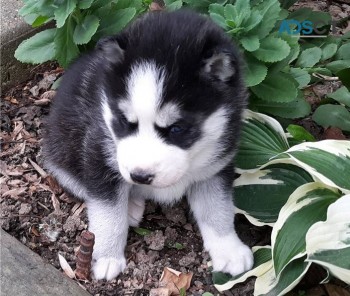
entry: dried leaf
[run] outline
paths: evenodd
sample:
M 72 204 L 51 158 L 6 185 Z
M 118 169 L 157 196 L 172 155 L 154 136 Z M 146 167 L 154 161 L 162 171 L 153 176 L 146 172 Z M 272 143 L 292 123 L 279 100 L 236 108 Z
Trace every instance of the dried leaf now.
M 29 161 L 35 170 L 44 178 L 48 177 L 47 176 L 47 173 L 37 164 L 29 158 L 28 159 Z
M 167 267 L 165 267 L 160 280 L 159 285 L 160 287 L 164 287 L 168 289 L 169 289 L 170 293 L 169 295 L 180 295 L 180 289 L 184 289 L 187 290 L 190 286 L 191 280 L 193 276 L 191 272 L 186 274 Z
M 58 254 L 59 260 L 60 265 L 63 270 L 68 277 L 73 279 L 74 277 L 75 279 L 75 274 L 73 270 L 70 266 L 66 260 L 62 255 Z
M 54 208 L 54 212 L 58 214 L 62 213 L 61 209 L 60 208 L 60 203 L 55 194 L 53 192 L 51 195 L 51 200 Z
M 3 193 L 3 196 L 8 196 L 12 198 L 17 199 L 19 198 L 19 195 L 23 194 L 26 190 L 28 188 L 23 187 L 21 188 L 15 188 L 7 191 Z

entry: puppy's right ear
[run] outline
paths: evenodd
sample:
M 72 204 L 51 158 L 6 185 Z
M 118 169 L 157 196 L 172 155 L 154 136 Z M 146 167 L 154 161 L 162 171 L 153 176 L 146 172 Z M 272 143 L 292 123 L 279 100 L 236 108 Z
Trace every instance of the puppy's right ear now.
M 118 63 L 122 62 L 124 58 L 124 54 L 126 46 L 126 40 L 121 35 L 117 35 L 115 36 L 111 36 L 105 37 L 99 40 L 95 47 L 100 53 L 102 57 L 112 63 Z

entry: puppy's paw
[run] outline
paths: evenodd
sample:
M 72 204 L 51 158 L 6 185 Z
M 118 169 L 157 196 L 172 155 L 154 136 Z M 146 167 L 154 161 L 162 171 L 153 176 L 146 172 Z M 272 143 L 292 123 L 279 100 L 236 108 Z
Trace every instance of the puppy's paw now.
M 103 257 L 97 260 L 96 260 L 92 267 L 93 274 L 93 278 L 97 280 L 100 280 L 105 279 L 109 281 L 115 278 L 125 269 L 126 265 L 126 261 L 124 257 L 120 258 L 108 257 Z
M 212 258 L 213 266 L 214 271 L 219 271 L 229 273 L 233 276 L 235 276 L 244 272 L 251 269 L 254 263 L 253 256 L 251 249 L 247 246 L 242 243 L 235 246 L 229 250 L 222 252 L 224 250 L 212 250 L 211 254 Z

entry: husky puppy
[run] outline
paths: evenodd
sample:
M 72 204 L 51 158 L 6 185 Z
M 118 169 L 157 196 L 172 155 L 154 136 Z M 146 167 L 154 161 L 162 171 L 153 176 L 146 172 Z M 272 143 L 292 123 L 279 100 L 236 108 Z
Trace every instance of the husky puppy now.
M 119 34 L 101 40 L 94 50 L 78 59 L 66 72 L 53 103 L 46 125 L 43 151 L 46 168 L 68 192 L 85 201 L 88 210 L 89 228 L 96 236 L 92 270 L 95 279 L 114 279 L 126 266 L 124 251 L 129 226 L 136 226 L 142 218 L 146 199 L 152 199 L 160 203 L 171 204 L 186 196 L 201 231 L 205 248 L 210 254 L 214 270 L 237 275 L 251 268 L 253 263 L 252 252 L 238 237 L 234 229 L 234 205 L 232 199 L 232 182 L 234 178 L 233 160 L 239 135 L 242 109 L 246 106 L 246 90 L 242 82 L 240 63 L 241 59 L 231 40 L 220 28 L 207 18 L 192 12 L 182 10 L 174 12 L 153 12 L 143 16 Z

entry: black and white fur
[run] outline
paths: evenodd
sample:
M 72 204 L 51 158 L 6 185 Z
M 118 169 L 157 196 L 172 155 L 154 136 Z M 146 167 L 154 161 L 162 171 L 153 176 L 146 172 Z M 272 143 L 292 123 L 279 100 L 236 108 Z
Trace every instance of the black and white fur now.
M 89 228 L 96 236 L 93 258 L 93 274 L 96 279 L 113 279 L 126 267 L 124 252 L 129 226 L 136 226 L 142 218 L 146 199 L 152 199 L 160 203 L 171 204 L 185 196 L 198 223 L 204 242 L 204 246 L 211 256 L 214 270 L 237 275 L 251 268 L 253 263 L 252 251 L 238 238 L 234 229 L 234 207 L 232 199 L 232 181 L 235 175 L 232 161 L 239 137 L 241 114 L 246 102 L 246 91 L 242 82 L 239 56 L 231 41 L 222 30 L 205 17 L 183 10 L 175 12 L 153 12 L 142 17 L 118 35 L 101 40 L 93 51 L 77 60 L 65 74 L 47 121 L 43 150 L 46 167 L 66 190 L 84 201 L 88 207 Z

